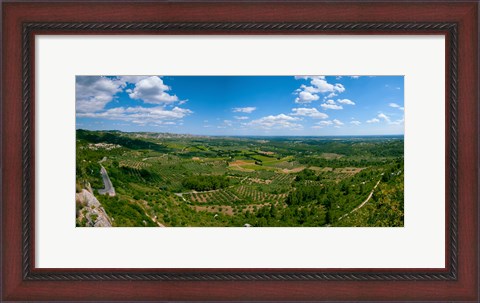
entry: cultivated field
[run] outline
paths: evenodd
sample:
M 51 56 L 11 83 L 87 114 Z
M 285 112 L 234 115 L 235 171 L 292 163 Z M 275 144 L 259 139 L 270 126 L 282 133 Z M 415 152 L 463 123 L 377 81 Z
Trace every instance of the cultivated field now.
M 346 137 L 333 139 L 326 137 L 213 137 L 150 133 L 124 133 L 116 131 L 95 131 L 77 130 L 77 143 L 76 168 L 77 192 L 86 189 L 92 192 L 99 201 L 114 226 L 264 226 L 403 226 L 403 137 Z M 115 190 L 114 195 L 103 195 L 97 190 L 106 188 L 101 173 L 101 166 L 105 169 Z M 77 226 L 86 226 L 85 216 L 77 215 Z M 77 205 L 77 214 L 81 214 L 83 208 Z

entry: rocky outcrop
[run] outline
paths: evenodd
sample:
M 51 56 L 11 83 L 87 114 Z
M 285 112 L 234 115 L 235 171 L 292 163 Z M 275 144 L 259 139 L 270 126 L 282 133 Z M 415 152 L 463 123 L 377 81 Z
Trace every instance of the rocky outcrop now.
M 112 227 L 111 219 L 109 218 L 101 204 L 91 192 L 83 188 L 82 191 L 76 194 L 77 215 L 77 226 L 94 227 Z

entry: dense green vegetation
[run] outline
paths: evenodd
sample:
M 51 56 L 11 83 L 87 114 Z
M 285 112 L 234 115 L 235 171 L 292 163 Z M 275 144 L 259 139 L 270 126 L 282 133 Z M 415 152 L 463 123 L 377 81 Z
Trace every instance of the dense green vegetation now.
M 229 179 L 225 176 L 203 175 L 198 176 L 188 176 L 182 181 L 182 185 L 186 188 L 198 191 L 206 191 L 219 189 L 227 187 L 230 183 L 229 184 Z
M 77 191 L 91 188 L 115 226 L 242 226 L 246 224 L 253 226 L 403 226 L 403 137 L 343 137 L 337 138 L 313 137 L 211 137 L 150 133 L 124 133 L 116 131 L 97 131 L 77 130 L 76 171 Z M 107 171 L 116 193 L 113 197 L 100 195 L 98 189 L 105 188 L 100 171 L 102 165 Z

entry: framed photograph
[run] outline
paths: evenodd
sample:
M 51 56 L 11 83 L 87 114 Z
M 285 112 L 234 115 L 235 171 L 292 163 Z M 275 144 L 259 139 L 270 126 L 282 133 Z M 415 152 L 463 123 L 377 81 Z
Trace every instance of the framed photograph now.
M 478 134 L 478 2 L 336 2 L 193 2 L 3 2 L 1 164 L 2 170 L 2 300 L 9 301 L 308 301 L 478 301 Z

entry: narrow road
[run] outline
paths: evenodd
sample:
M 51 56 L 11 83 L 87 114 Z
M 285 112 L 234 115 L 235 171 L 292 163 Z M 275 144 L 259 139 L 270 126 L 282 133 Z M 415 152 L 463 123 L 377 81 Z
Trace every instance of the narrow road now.
M 188 201 L 183 197 L 183 195 L 185 193 L 173 193 L 176 195 L 180 197 L 186 202 Z
M 103 189 L 99 189 L 98 192 L 102 195 L 107 194 L 110 196 L 115 196 L 115 190 L 111 181 L 105 168 L 101 165 L 101 169 L 100 172 L 102 176 L 105 188 Z
M 381 179 L 376 183 L 376 184 L 365 201 L 361 203 L 361 204 L 351 211 L 349 213 L 345 214 L 338 219 L 339 220 L 340 220 L 349 215 L 357 211 L 361 208 L 370 200 L 373 195 L 374 191 L 380 183 Z
M 156 225 L 157 223 L 157 226 L 161 227 L 165 227 L 164 225 L 157 221 L 157 216 L 152 217 L 148 214 L 146 210 L 144 208 L 144 211 L 145 215 L 149 217 Z

